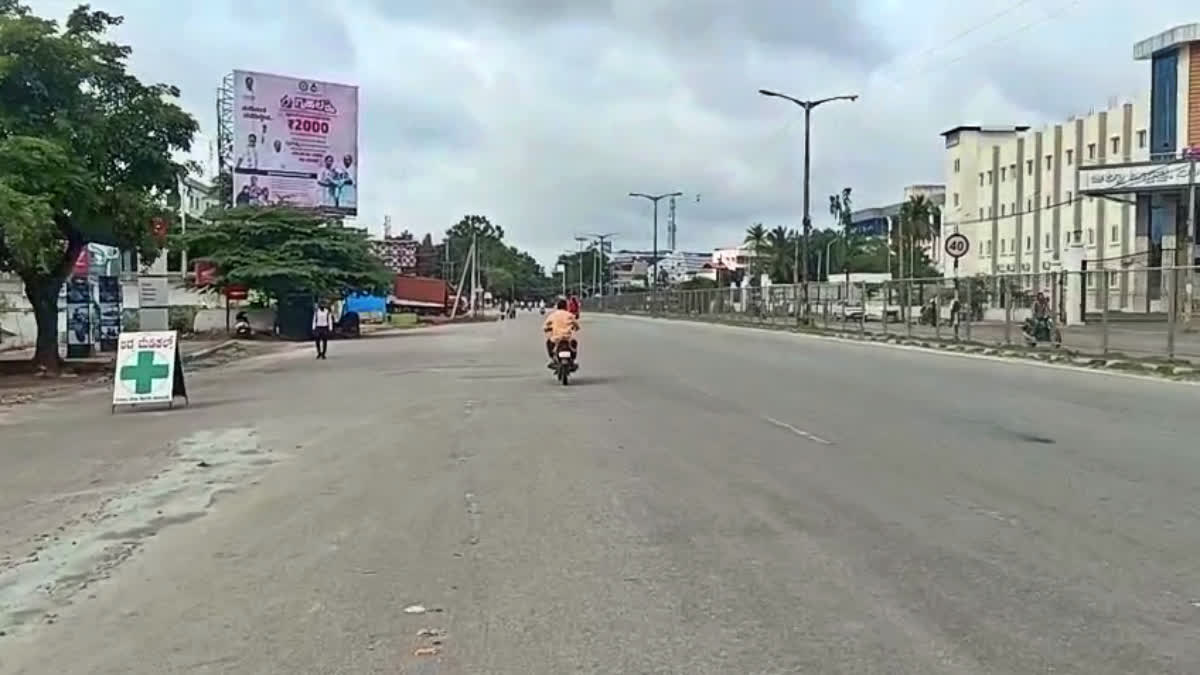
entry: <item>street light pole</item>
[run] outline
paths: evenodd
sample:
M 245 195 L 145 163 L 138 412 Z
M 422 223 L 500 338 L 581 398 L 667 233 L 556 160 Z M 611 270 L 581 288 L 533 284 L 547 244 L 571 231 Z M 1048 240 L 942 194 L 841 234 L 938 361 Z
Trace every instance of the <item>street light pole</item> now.
M 583 236 L 576 236 L 575 239 L 579 244 L 578 260 L 579 274 L 579 296 L 582 298 L 584 294 L 583 255 L 584 249 L 583 245 L 588 240 L 588 238 Z
M 803 287 L 803 297 L 805 320 L 807 320 L 809 308 L 808 303 L 808 244 L 811 228 L 810 205 L 810 165 L 811 113 L 813 109 L 825 103 L 842 100 L 854 101 L 858 98 L 857 94 L 836 96 L 813 100 L 801 100 L 772 90 L 760 89 L 759 93 L 764 96 L 783 99 L 791 102 L 804 110 L 805 127 L 804 132 L 804 168 L 803 191 L 803 220 L 801 240 L 801 255 L 803 262 L 801 269 Z
M 657 234 L 657 216 L 658 212 L 657 207 L 659 201 L 665 198 L 678 197 L 684 194 L 681 192 L 675 192 L 657 195 L 653 195 L 642 193 L 630 192 L 628 196 L 636 198 L 643 198 L 649 200 L 653 203 L 653 275 L 651 285 L 651 290 L 656 290 L 658 282 L 658 257 Z
M 605 292 L 604 283 L 604 275 L 606 268 L 606 259 L 605 255 L 607 246 L 610 244 L 609 240 L 617 234 L 615 233 L 608 233 L 600 234 L 592 233 L 588 234 L 599 242 L 599 257 L 596 265 L 599 295 L 603 298 Z

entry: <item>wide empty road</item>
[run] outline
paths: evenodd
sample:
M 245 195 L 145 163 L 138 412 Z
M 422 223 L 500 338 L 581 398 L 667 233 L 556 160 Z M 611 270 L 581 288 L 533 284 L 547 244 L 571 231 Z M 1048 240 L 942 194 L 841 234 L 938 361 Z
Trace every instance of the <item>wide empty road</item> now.
M 372 673 L 560 675 L 567 673 L 1147 674 L 1200 672 L 1200 387 L 706 325 L 584 315 L 583 368 L 571 386 L 559 387 L 545 367 L 536 314 L 514 321 L 458 326 L 331 345 L 329 361 L 315 363 L 307 350 L 193 376 L 194 409 L 110 416 L 101 393 L 17 410 L 0 418 L 0 655 L 0 672 L 41 674 Z

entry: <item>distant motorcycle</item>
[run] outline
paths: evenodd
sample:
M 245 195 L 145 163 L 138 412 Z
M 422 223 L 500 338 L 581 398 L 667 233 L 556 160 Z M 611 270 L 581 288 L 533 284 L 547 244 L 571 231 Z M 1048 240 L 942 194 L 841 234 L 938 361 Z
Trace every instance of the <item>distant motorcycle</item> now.
M 236 317 L 236 321 L 234 327 L 234 334 L 236 338 L 247 339 L 251 338 L 253 333 L 252 328 L 245 313 L 243 312 L 239 312 Z
M 577 350 L 577 344 L 572 340 L 562 339 L 556 344 L 554 349 L 555 359 L 555 374 L 557 378 L 563 386 L 567 386 L 571 374 L 578 370 L 578 366 L 576 362 Z
M 1055 347 L 1061 346 L 1062 340 L 1061 331 L 1049 317 L 1030 317 L 1024 321 L 1022 329 L 1028 347 L 1035 347 L 1040 343 L 1050 343 Z

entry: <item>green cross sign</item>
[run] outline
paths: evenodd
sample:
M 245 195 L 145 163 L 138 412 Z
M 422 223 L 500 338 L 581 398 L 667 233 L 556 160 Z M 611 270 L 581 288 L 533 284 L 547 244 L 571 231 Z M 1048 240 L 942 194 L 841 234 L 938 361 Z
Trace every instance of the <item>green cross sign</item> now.
M 168 365 L 154 363 L 155 352 L 151 350 L 138 351 L 136 364 L 123 366 L 120 370 L 119 376 L 122 381 L 134 381 L 134 392 L 139 395 L 151 393 L 154 381 L 168 377 L 170 370 Z

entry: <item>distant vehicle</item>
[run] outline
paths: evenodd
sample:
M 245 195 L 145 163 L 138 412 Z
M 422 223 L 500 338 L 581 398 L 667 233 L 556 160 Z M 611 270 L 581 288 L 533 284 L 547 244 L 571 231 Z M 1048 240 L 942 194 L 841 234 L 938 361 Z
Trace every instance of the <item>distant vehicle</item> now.
M 448 314 L 453 305 L 454 297 L 450 284 L 441 279 L 413 276 L 396 276 L 394 283 L 393 292 L 389 300 L 390 307 L 413 312 L 419 315 L 433 315 Z

